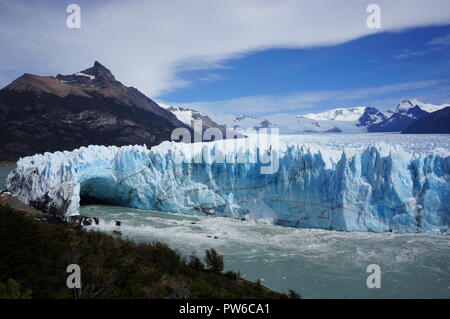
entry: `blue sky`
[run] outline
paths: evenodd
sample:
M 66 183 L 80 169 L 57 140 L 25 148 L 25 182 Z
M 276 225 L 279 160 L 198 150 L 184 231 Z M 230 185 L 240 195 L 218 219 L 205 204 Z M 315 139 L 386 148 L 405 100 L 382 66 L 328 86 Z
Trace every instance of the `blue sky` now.
M 383 87 L 387 89 L 355 99 L 351 93 L 348 99 L 342 98 L 335 101 L 325 99 L 310 106 L 306 103 L 300 105 L 298 110 L 294 108 L 286 110 L 281 105 L 279 111 L 291 113 L 323 110 L 335 107 L 370 105 L 384 109 L 394 106 L 404 98 L 417 97 L 425 102 L 438 104 L 450 102 L 450 26 L 416 28 L 400 32 L 389 32 L 371 35 L 342 44 L 333 46 L 305 49 L 269 49 L 226 61 L 216 69 L 204 70 L 195 70 L 180 72 L 179 76 L 194 84 L 162 95 L 159 99 L 176 104 L 200 105 L 207 107 L 207 103 L 203 104 L 198 102 L 213 101 L 220 101 L 225 104 L 230 100 L 238 97 L 267 96 L 272 99 L 278 97 L 282 99 L 303 92 L 320 92 L 357 90 Z M 217 103 L 209 103 L 220 109 Z M 258 113 L 250 109 L 248 113 Z M 272 111 L 278 111 L 275 106 Z
M 119 81 L 128 86 L 133 86 L 158 102 L 180 104 L 211 113 L 262 114 L 281 112 L 302 114 L 338 107 L 370 105 L 383 109 L 394 106 L 404 97 L 415 97 L 429 103 L 450 103 L 449 85 L 450 47 L 450 0 L 377 0 L 381 13 L 381 28 L 375 29 L 367 27 L 367 7 L 374 0 L 282 0 L 188 0 L 83 0 L 76 2 L 81 7 L 81 29 L 69 29 L 66 24 L 66 6 L 72 2 L 45 0 L 0 0 L 0 86 L 4 86 L 24 73 L 43 75 L 70 74 L 90 67 L 96 59 L 110 69 Z

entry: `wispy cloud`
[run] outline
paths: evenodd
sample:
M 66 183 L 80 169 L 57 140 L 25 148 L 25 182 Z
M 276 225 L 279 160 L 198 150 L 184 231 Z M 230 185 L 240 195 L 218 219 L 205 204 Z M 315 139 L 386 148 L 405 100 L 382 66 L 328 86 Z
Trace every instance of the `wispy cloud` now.
M 414 51 L 408 49 L 404 50 L 400 53 L 394 56 L 394 59 L 399 60 L 404 59 L 421 56 L 424 56 L 431 52 L 429 51 L 431 50 L 426 50 Z
M 428 43 L 428 45 L 450 45 L 450 34 L 448 34 L 446 35 L 441 37 L 437 37 L 433 39 L 431 39 Z
M 223 80 L 227 79 L 227 77 L 221 74 L 215 73 L 210 73 L 205 76 L 201 77 L 198 79 L 199 81 L 210 82 L 214 82 Z
M 311 109 L 326 105 L 329 107 L 348 106 L 356 106 L 363 99 L 386 99 L 385 95 L 389 94 L 435 87 L 445 82 L 444 80 L 430 80 L 426 81 L 417 81 L 397 83 L 390 85 L 374 87 L 342 90 L 310 91 L 301 91 L 286 95 L 266 95 L 248 96 L 216 101 L 203 101 L 182 104 L 204 112 L 217 113 L 222 113 L 241 114 L 243 109 L 247 114 L 266 114 L 271 113 L 301 111 L 307 109 Z
M 14 72 L 0 75 L 8 77 L 26 72 L 42 74 L 72 73 L 92 64 L 93 60 L 99 60 L 113 71 L 116 77 L 128 85 L 134 86 L 153 97 L 192 83 L 181 77 L 180 72 L 187 69 L 198 69 L 205 70 L 226 67 L 227 60 L 268 48 L 303 48 L 339 44 L 377 32 L 395 31 L 420 26 L 446 24 L 450 23 L 450 1 L 446 0 L 378 0 L 382 13 L 382 29 L 368 29 L 366 23 L 367 14 L 366 7 L 371 1 L 350 0 L 346 1 L 325 0 L 309 1 L 288 0 L 282 1 L 258 0 L 239 1 L 223 0 L 203 0 L 101 1 L 80 1 L 82 22 L 81 29 L 67 29 L 66 22 L 65 1 L 14 1 L 0 0 L 0 40 L 4 49 L 0 50 L 0 70 L 6 66 L 15 66 Z
M 446 46 L 450 45 L 450 34 L 439 37 L 434 38 L 429 41 L 426 48 L 421 50 L 416 50 L 406 49 L 394 56 L 394 59 L 398 60 L 425 56 L 434 52 L 438 52 L 446 49 Z

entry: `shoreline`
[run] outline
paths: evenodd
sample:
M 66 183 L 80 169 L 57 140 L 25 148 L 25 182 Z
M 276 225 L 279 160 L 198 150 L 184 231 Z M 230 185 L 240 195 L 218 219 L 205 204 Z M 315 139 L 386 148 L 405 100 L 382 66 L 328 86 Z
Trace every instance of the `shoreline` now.
M 90 217 L 79 215 L 75 216 L 71 216 L 66 219 L 64 219 L 57 215 L 49 213 L 46 213 L 31 206 L 23 203 L 13 196 L 9 194 L 4 192 L 0 192 L 0 206 L 6 206 L 16 210 L 24 212 L 32 218 L 36 220 L 50 224 L 66 224 L 74 226 L 76 225 L 83 226 L 88 226 L 92 224 L 99 225 L 99 219 L 96 217 Z
M 0 162 L 0 166 L 16 166 L 17 162 L 1 161 Z
M 92 223 L 99 224 L 99 219 L 94 217 L 88 217 L 79 215 L 67 220 L 64 220 L 53 214 L 43 212 L 21 202 L 16 198 L 9 194 L 0 192 L 0 208 L 10 208 L 18 212 L 22 212 L 26 216 L 34 221 L 50 225 L 66 225 L 73 228 L 71 229 L 79 229 L 89 234 L 89 230 L 84 229 L 83 226 L 89 225 Z M 274 298 L 278 299 L 287 298 L 301 299 L 301 295 L 291 290 L 289 295 L 279 291 L 275 290 L 263 285 L 259 282 L 255 282 L 242 278 L 238 273 L 226 272 L 221 271 L 216 275 L 229 281 L 235 281 L 238 285 L 247 287 L 254 290 L 260 290 L 265 295 L 263 299 L 270 298 Z M 104 236 L 108 236 L 112 238 L 114 236 L 105 232 L 99 231 Z M 128 239 L 115 237 L 124 242 L 129 242 Z M 201 272 L 205 272 L 205 270 L 196 270 Z

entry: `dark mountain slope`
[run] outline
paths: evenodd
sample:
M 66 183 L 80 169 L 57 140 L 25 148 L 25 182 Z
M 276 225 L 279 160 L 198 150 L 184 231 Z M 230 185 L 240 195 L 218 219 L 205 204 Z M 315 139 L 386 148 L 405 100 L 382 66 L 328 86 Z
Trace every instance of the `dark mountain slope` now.
M 421 118 L 409 125 L 406 129 L 401 132 L 404 134 L 424 134 L 428 133 L 443 134 L 450 134 L 450 107 L 446 107 L 446 108 L 429 114 Z
M 169 139 L 173 130 L 178 127 L 187 127 L 170 112 L 160 107 L 156 103 L 134 88 L 125 86 L 114 78 L 111 72 L 96 61 L 93 67 L 72 75 L 40 76 L 25 74 L 0 91 L 0 161 L 15 161 L 20 157 L 40 153 L 74 149 L 92 144 L 113 145 L 145 144 L 152 146 Z

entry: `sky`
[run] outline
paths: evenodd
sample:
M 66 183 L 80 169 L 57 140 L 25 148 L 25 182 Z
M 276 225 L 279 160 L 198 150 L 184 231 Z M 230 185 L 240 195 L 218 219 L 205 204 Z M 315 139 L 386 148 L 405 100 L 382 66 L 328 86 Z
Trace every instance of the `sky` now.
M 349 0 L 345 1 L 323 0 L 308 1 L 304 0 L 254 0 L 240 1 L 228 0 L 76 1 L 0 1 L 0 87 L 5 86 L 23 73 L 45 75 L 70 74 L 89 67 L 96 59 L 110 69 L 119 81 L 128 86 L 133 86 L 158 102 L 186 106 L 206 112 L 259 115 L 284 112 L 298 114 L 323 111 L 331 108 L 370 105 L 384 110 L 393 107 L 404 98 L 415 97 L 424 102 L 438 104 L 450 102 L 450 0 Z M 75 2 L 81 9 L 81 28 L 69 29 L 66 24 L 67 17 L 66 6 Z M 369 28 L 366 21 L 368 16 L 367 5 L 377 3 L 380 8 L 381 28 Z

